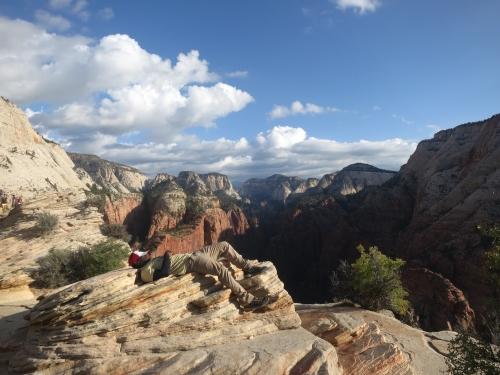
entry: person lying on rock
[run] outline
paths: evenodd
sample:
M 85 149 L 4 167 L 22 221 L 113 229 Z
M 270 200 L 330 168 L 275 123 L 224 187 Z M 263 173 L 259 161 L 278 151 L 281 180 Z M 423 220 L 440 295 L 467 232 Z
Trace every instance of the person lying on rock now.
M 262 307 L 266 305 L 270 302 L 269 296 L 257 297 L 246 291 L 234 278 L 229 270 L 221 262 L 228 262 L 243 270 L 246 275 L 253 275 L 261 272 L 265 267 L 250 264 L 252 263 L 245 259 L 227 242 L 221 242 L 211 245 L 206 246 L 192 253 L 187 253 L 171 255 L 167 251 L 159 252 L 155 251 L 159 245 L 158 241 L 153 244 L 151 251 L 144 252 L 134 250 L 129 258 L 129 265 L 140 270 L 140 277 L 143 282 L 151 282 L 170 275 L 179 276 L 191 272 L 196 272 L 202 274 L 216 275 L 221 283 L 235 294 L 241 307 L 245 310 L 250 310 Z

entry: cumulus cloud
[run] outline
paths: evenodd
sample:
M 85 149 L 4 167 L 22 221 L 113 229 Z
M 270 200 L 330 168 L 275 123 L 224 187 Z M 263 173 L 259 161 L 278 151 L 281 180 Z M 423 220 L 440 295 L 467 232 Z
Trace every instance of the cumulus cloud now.
M 312 114 L 312 115 L 335 112 L 339 111 L 339 109 L 334 107 L 325 107 L 321 106 L 311 103 L 303 103 L 297 100 L 291 103 L 290 107 L 282 105 L 275 105 L 269 114 L 268 114 L 270 118 L 274 119 L 283 118 L 295 115 L 301 115 Z
M 104 158 L 132 165 L 151 175 L 161 172 L 175 174 L 183 170 L 193 170 L 199 172 L 219 172 L 227 174 L 235 180 L 239 181 L 252 177 L 264 177 L 277 173 L 307 177 L 318 176 L 335 171 L 355 162 L 364 162 L 383 168 L 397 170 L 405 162 L 416 147 L 416 142 L 397 138 L 377 141 L 362 140 L 353 142 L 339 142 L 335 140 L 311 137 L 300 127 L 278 126 L 256 135 L 254 139 L 241 138 L 233 140 L 225 138 L 207 141 L 194 136 L 177 135 L 170 143 L 144 143 L 132 145 L 117 142 L 115 138 L 89 140 L 84 149 L 70 147 L 75 151 L 96 153 Z M 95 141 L 101 142 L 98 147 L 93 145 Z
M 180 53 L 175 62 L 146 51 L 133 39 L 127 35 L 108 35 L 96 41 L 80 36 L 65 36 L 49 33 L 34 24 L 25 21 L 0 18 L 0 33 L 5 36 L 0 41 L 0 80 L 2 84 L 2 94 L 19 103 L 46 102 L 52 110 L 33 115 L 32 120 L 46 130 L 57 133 L 62 137 L 76 138 L 87 132 L 116 136 L 133 131 L 140 131 L 152 138 L 163 137 L 165 141 L 191 126 L 212 126 L 217 119 L 242 109 L 254 100 L 249 93 L 219 81 L 219 76 L 209 70 L 208 62 L 200 58 L 199 52 L 194 50 L 187 53 Z
M 368 12 L 374 12 L 380 5 L 380 0 L 332 0 L 330 1 L 335 2 L 338 8 L 343 10 L 352 8 L 353 9 L 361 14 Z
M 52 14 L 50 12 L 43 10 L 37 10 L 35 13 L 35 18 L 38 24 L 45 28 L 49 30 L 62 31 L 66 31 L 71 27 L 71 23 L 65 18 L 61 16 Z

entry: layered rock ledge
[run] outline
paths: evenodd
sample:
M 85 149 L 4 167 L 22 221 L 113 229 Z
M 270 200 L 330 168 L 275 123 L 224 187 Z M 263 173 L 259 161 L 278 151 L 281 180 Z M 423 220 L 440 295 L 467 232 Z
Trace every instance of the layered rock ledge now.
M 273 303 L 261 309 L 250 312 L 241 311 L 229 290 L 223 288 L 215 277 L 192 274 L 161 279 L 153 283 L 142 285 L 137 282 L 135 269 L 122 269 L 79 282 L 44 297 L 27 316 L 29 324 L 23 346 L 9 363 L 9 370 L 14 373 L 21 373 L 41 371 L 48 374 L 73 373 L 98 373 L 107 374 L 136 373 L 195 374 L 199 373 L 246 374 L 278 373 L 283 374 L 340 374 L 336 352 L 333 346 L 302 328 L 291 298 L 284 288 L 271 262 L 265 262 L 266 270 L 260 274 L 244 280 L 241 270 L 233 270 L 236 278 L 241 280 L 242 285 L 256 295 L 268 294 L 275 296 Z
M 304 328 L 334 345 L 337 352 L 341 369 L 344 374 L 355 375 L 421 375 L 442 374 L 446 373 L 445 356 L 448 352 L 447 348 L 450 341 L 455 337 L 457 333 L 451 331 L 427 332 L 409 326 L 392 317 L 385 314 L 362 309 L 349 304 L 295 304 L 296 310 L 300 317 Z

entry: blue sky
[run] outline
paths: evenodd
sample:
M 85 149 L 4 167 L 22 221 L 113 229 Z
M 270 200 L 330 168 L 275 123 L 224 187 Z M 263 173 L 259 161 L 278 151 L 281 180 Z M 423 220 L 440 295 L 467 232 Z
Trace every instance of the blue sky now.
M 381 167 L 396 169 L 405 162 L 419 140 L 430 137 L 436 130 L 486 118 L 499 112 L 500 64 L 500 2 L 493 0 L 470 1 L 462 0 L 419 1 L 397 0 L 176 1 L 93 1 L 73 0 L 19 1 L 0 2 L 0 19 L 9 30 L 19 30 L 10 44 L 0 42 L 0 54 L 22 56 L 15 46 L 34 40 L 44 33 L 52 35 L 52 41 L 34 48 L 39 53 L 24 70 L 32 72 L 21 85 L 7 82 L 18 72 L 0 74 L 6 85 L 2 95 L 11 97 L 24 108 L 34 112 L 32 122 L 40 131 L 73 150 L 96 153 L 106 158 L 132 164 L 151 174 L 160 171 L 175 173 L 185 168 L 205 172 L 215 169 L 240 179 L 279 172 L 307 176 L 330 172 L 355 161 L 372 162 Z M 175 64 L 180 53 L 199 52 L 189 60 L 199 69 L 180 84 L 173 84 L 177 94 L 146 102 L 161 107 L 145 114 L 140 107 L 128 117 L 102 118 L 102 100 L 108 98 L 116 105 L 113 109 L 127 111 L 134 106 L 113 91 L 170 79 L 171 75 L 146 76 L 144 72 L 127 82 L 113 80 L 96 82 L 102 67 L 82 73 L 79 57 L 69 63 L 58 63 L 64 58 L 51 48 L 73 50 L 71 46 L 84 45 L 91 49 L 92 59 L 101 52 L 121 48 L 126 52 L 144 54 L 128 47 L 133 39 L 141 50 Z M 191 86 L 210 88 L 199 99 L 179 106 L 174 114 L 163 110 L 181 96 L 189 99 Z M 53 62 L 51 84 L 41 82 L 42 67 Z M 130 71 L 126 64 L 135 59 L 122 56 L 113 63 L 125 73 Z M 128 39 L 111 38 L 106 48 L 100 49 L 103 37 L 124 34 Z M 159 97 L 150 90 L 141 90 L 139 95 Z M 68 85 L 68 77 L 81 77 Z

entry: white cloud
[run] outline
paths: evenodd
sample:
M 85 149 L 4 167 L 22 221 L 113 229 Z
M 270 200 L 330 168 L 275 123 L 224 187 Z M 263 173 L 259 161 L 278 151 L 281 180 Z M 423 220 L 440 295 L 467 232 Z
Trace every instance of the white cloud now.
M 97 14 L 101 19 L 105 20 L 109 20 L 113 18 L 114 18 L 114 12 L 112 8 L 108 7 L 105 8 L 101 9 L 100 9 Z
M 100 138 L 87 140 L 84 149 L 72 147 L 76 151 L 95 153 L 106 159 L 118 161 L 138 168 L 151 175 L 161 172 L 175 174 L 182 170 L 193 170 L 201 173 L 214 171 L 227 174 L 237 181 L 252 177 L 263 177 L 278 173 L 303 177 L 318 176 L 335 171 L 355 162 L 364 162 L 383 168 L 397 170 L 405 162 L 416 147 L 416 142 L 396 138 L 378 141 L 363 140 L 352 142 L 340 142 L 330 139 L 321 139 L 308 136 L 305 130 L 299 127 L 277 126 L 265 132 L 261 132 L 253 139 L 242 138 L 235 140 L 223 138 L 207 141 L 194 136 L 176 136 L 171 143 L 147 143 L 132 145 L 116 143 L 116 138 L 111 137 L 107 139 Z M 97 140 L 101 142 L 99 146 L 93 143 Z
M 126 35 L 109 35 L 96 42 L 81 36 L 68 37 L 49 33 L 37 26 L 23 20 L 11 20 L 0 17 L 0 34 L 5 36 L 0 40 L 0 77 L 3 95 L 19 103 L 28 104 L 35 101 L 47 102 L 53 110 L 33 115 L 33 121 L 42 125 L 44 129 L 62 137 L 76 138 L 84 132 L 116 136 L 133 131 L 140 131 L 151 139 L 161 137 L 166 141 L 188 127 L 213 125 L 219 118 L 240 110 L 253 101 L 252 95 L 219 81 L 218 75 L 210 71 L 207 60 L 201 59 L 198 50 L 179 54 L 174 62 L 144 50 L 135 40 Z
M 335 2 L 338 8 L 343 10 L 347 9 L 352 8 L 361 14 L 368 12 L 372 12 L 376 10 L 380 5 L 380 0 L 329 0 Z
M 237 70 L 239 71 L 235 71 L 227 73 L 226 76 L 232 78 L 246 78 L 248 75 L 249 74 L 248 71 L 244 70 Z
M 35 13 L 35 18 L 38 24 L 45 28 L 49 30 L 62 31 L 66 31 L 71 27 L 71 23 L 65 18 L 61 16 L 52 14 L 44 10 L 37 10 Z
M 314 114 L 312 115 L 339 111 L 339 109 L 334 107 L 325 107 L 321 106 L 311 103 L 306 103 L 304 104 L 299 101 L 293 101 L 289 107 L 282 105 L 275 105 L 269 114 L 268 114 L 270 118 L 274 119 L 283 118 L 290 116 L 297 115 Z

